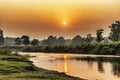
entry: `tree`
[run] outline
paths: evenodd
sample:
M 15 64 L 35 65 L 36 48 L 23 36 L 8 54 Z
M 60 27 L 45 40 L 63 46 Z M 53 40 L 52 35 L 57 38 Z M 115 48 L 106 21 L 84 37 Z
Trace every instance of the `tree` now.
M 111 40 L 114 42 L 116 42 L 120 41 L 120 21 L 116 21 L 116 22 L 112 24 L 113 25 L 109 27 L 111 30 L 109 38 Z
M 45 38 L 42 42 L 42 45 L 47 46 L 47 40 Z
M 55 35 L 55 37 L 51 35 L 50 35 L 47 40 L 47 45 L 50 46 L 55 46 L 56 44 L 57 39 Z
M 78 45 L 82 44 L 83 41 L 81 36 L 78 35 L 72 39 L 72 45 Z
M 25 35 L 24 34 L 21 38 L 22 41 L 24 45 L 28 45 L 30 43 L 30 39 L 29 36 Z
M 104 30 L 105 29 L 98 29 L 96 32 L 97 37 L 96 40 L 98 42 L 100 42 L 105 39 L 103 38 L 102 34 Z
M 3 45 L 4 43 L 3 31 L 3 30 L 0 29 L 0 45 Z
M 39 44 L 39 40 L 38 39 L 34 39 L 30 42 L 32 43 L 30 44 L 34 46 Z
M 91 43 L 93 40 L 92 34 L 88 34 L 86 40 L 87 43 Z
M 15 45 L 21 45 L 22 43 L 21 38 L 17 37 L 15 40 Z
M 59 37 L 57 40 L 58 47 L 59 46 L 63 46 L 65 44 L 65 40 L 64 37 Z

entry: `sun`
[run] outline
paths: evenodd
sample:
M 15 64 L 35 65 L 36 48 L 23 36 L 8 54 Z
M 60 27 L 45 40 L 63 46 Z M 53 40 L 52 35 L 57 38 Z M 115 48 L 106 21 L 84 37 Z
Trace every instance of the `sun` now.
M 67 24 L 66 20 L 65 22 L 64 20 L 63 25 L 66 26 Z
M 66 20 L 63 20 L 62 22 L 62 26 L 60 27 L 64 28 L 67 28 L 68 26 L 68 24 Z

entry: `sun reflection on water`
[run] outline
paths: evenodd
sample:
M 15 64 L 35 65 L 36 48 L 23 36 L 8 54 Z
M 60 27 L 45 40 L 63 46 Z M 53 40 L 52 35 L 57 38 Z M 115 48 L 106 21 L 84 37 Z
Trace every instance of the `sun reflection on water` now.
M 67 61 L 68 55 L 66 54 L 63 55 L 64 59 L 64 72 L 67 73 L 68 71 L 68 62 Z
M 68 58 L 68 55 L 66 54 L 62 55 L 64 56 L 64 60 Z

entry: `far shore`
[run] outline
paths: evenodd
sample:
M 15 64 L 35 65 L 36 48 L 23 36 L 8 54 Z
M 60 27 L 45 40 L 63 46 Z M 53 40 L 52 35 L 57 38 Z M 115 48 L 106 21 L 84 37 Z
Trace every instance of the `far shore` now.
M 16 52 L 22 51 L 20 52 L 37 52 L 52 53 L 63 53 L 78 54 L 82 54 L 80 53 L 84 54 L 88 54 L 95 55 L 93 54 L 98 55 L 118 55 L 116 56 L 120 55 L 120 44 L 119 42 L 117 43 L 102 43 L 88 44 L 76 45 L 62 46 L 6 46 L 0 47 L 2 49 L 9 49 Z

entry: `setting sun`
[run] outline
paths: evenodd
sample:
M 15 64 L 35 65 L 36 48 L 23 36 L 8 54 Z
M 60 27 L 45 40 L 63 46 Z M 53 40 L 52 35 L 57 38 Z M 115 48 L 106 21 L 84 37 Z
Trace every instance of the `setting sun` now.
M 65 20 L 63 23 L 64 26 L 68 24 L 67 23 Z
M 98 26 L 102 27 L 100 28 L 104 28 L 105 32 L 109 32 L 110 30 L 105 26 L 110 26 L 108 25 L 115 21 L 113 20 L 119 20 L 120 15 L 120 0 L 76 0 L 0 0 L 0 28 L 4 28 L 5 31 L 9 31 L 5 33 L 5 35 L 9 36 L 13 35 L 13 37 L 19 36 L 24 33 L 25 34 L 29 35 L 33 38 L 39 38 L 41 39 L 46 38 L 47 35 L 52 34 L 58 36 L 62 34 L 67 38 L 73 38 L 73 36 L 77 34 L 81 34 L 82 36 L 86 36 L 86 34 L 90 33 L 94 35 L 92 36 L 96 36 L 96 34 L 94 34 L 95 30 L 98 29 Z M 107 33 L 103 33 L 103 35 L 107 36 L 108 35 Z M 36 34 L 32 34 L 33 31 Z M 14 34 L 13 32 L 14 30 Z

